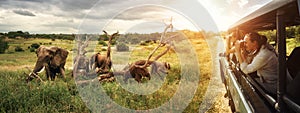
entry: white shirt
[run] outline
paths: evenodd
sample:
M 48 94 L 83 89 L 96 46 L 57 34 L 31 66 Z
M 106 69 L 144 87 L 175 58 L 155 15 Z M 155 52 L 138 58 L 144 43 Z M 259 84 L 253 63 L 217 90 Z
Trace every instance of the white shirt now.
M 259 52 L 253 59 L 253 61 L 249 64 L 248 64 L 245 62 L 244 61 L 241 65 L 241 70 L 246 74 L 248 74 L 257 71 L 257 75 L 263 77 L 266 82 L 270 82 L 272 83 L 277 82 L 278 74 L 278 59 L 276 55 L 273 51 L 271 51 L 264 46 L 262 46 Z

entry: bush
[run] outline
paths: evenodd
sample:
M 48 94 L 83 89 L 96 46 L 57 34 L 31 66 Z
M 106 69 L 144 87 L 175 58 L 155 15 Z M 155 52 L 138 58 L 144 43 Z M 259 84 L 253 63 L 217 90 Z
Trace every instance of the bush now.
M 36 43 L 32 43 L 34 44 L 31 44 L 31 48 L 32 48 L 36 49 L 40 47 L 40 45 Z
M 9 46 L 7 42 L 3 40 L 5 39 L 2 37 L 0 37 L 0 54 L 5 52 L 5 50 L 9 48 Z
M 16 46 L 18 47 L 15 47 L 15 52 L 23 52 L 24 51 L 23 48 L 20 47 L 20 46 Z
M 29 48 L 30 52 L 35 52 L 35 48 L 30 48 L 30 50 Z
M 149 44 L 147 42 L 141 41 L 140 44 L 142 46 L 148 46 Z
M 105 46 L 108 46 L 107 43 L 102 40 L 99 40 L 98 44 Z
M 118 43 L 116 49 L 117 47 L 117 51 L 129 51 L 129 46 L 125 45 L 127 44 L 121 43 L 119 45 Z

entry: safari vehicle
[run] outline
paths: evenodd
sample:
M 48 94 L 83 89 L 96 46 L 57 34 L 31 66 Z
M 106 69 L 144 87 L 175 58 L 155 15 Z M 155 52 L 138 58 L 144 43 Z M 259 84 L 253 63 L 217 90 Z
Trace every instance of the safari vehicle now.
M 269 3 L 245 17 L 238 21 L 232 26 L 230 28 L 227 32 L 245 32 L 256 31 L 256 32 L 268 30 L 276 30 L 276 36 L 277 40 L 275 43 L 276 49 L 278 53 L 279 68 L 278 69 L 279 74 L 277 88 L 277 95 L 273 95 L 266 93 L 266 90 L 258 84 L 255 80 L 252 75 L 245 74 L 241 71 L 237 62 L 232 59 L 233 57 L 224 56 L 220 57 L 220 67 L 221 77 L 227 91 L 227 95 L 229 99 L 229 104 L 233 112 L 250 113 L 255 112 L 259 113 L 278 112 L 285 112 L 300 113 L 299 99 L 300 95 L 299 95 L 298 100 L 294 98 L 289 97 L 287 93 L 287 86 L 290 84 L 286 82 L 287 70 L 294 69 L 289 72 L 293 71 L 300 72 L 300 61 L 300 56 L 290 56 L 293 54 L 299 55 L 299 46 L 297 50 L 295 49 L 289 57 L 286 54 L 286 27 L 298 25 L 300 24 L 300 18 L 299 14 L 300 4 L 300 0 L 274 0 Z M 290 81 L 297 83 L 295 75 L 290 75 L 295 78 Z M 294 90 L 300 90 L 299 85 Z M 289 67 L 292 65 L 297 67 Z

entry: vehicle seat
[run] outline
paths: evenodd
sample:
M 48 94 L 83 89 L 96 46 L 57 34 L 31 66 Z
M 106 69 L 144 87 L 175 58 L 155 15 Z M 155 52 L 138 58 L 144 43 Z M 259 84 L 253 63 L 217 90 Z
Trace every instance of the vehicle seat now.
M 300 47 L 296 47 L 292 52 L 288 58 L 287 63 L 287 67 L 290 74 L 293 79 L 289 84 L 288 82 L 287 88 L 287 92 L 286 92 L 288 96 L 292 98 L 292 100 L 293 100 L 298 104 L 300 104 L 300 89 L 299 91 L 300 85 Z
M 294 79 L 300 69 L 300 47 L 295 47 L 297 48 L 293 48 L 295 49 L 293 50 L 288 58 L 287 63 L 287 68 L 292 78 Z
M 300 95 L 299 97 L 300 93 L 300 89 L 299 91 L 300 85 L 300 70 L 295 77 L 287 86 L 287 92 L 286 92 L 289 97 L 291 97 L 291 99 L 299 105 L 300 105 Z

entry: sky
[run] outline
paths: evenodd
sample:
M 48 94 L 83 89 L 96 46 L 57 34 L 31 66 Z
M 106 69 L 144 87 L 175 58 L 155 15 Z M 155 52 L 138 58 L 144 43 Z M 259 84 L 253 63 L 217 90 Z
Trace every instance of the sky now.
M 195 31 L 201 30 L 218 32 L 219 31 L 225 31 L 231 24 L 269 2 L 271 0 L 0 0 L 0 32 L 19 31 L 26 31 L 30 33 L 53 33 L 57 34 L 62 33 L 70 34 L 75 33 L 103 33 L 100 31 L 104 30 L 111 32 L 119 31 L 121 33 L 143 33 L 162 32 L 166 25 L 172 23 L 175 30 L 189 29 Z

